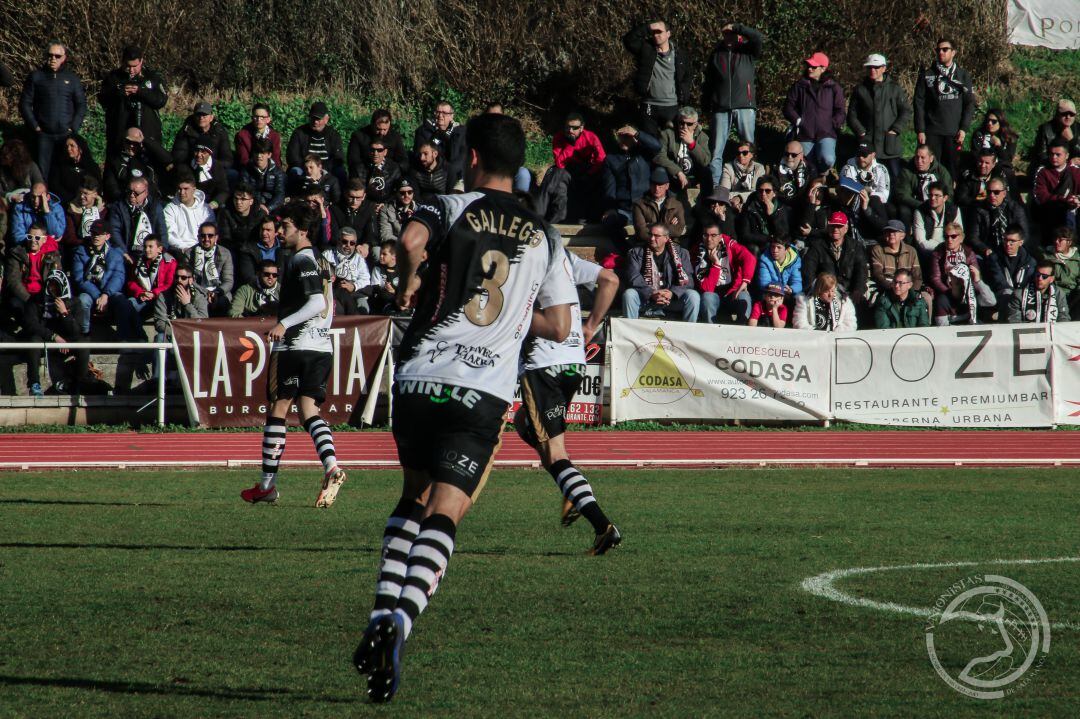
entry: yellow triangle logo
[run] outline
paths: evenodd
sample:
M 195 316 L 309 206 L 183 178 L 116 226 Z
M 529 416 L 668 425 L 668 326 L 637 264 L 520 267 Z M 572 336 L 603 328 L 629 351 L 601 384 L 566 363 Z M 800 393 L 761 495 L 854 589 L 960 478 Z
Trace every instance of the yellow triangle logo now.
M 631 387 L 623 390 L 623 396 L 627 396 L 631 390 L 663 389 L 689 391 L 696 396 L 702 396 L 701 390 L 694 390 L 684 376 L 664 346 L 663 341 L 665 336 L 662 329 L 658 328 L 655 333 L 658 342 L 655 349 L 649 359 L 642 368 Z

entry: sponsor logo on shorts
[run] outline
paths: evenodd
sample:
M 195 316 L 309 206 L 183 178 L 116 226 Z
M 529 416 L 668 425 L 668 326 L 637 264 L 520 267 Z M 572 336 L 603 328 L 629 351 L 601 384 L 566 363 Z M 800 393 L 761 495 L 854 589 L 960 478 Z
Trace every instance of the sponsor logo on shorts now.
M 546 410 L 545 415 L 549 420 L 553 420 L 564 416 L 566 409 L 565 405 L 559 405 Z
M 480 469 L 480 464 L 475 460 L 463 453 L 452 449 L 448 449 L 443 451 L 439 459 L 439 467 L 450 470 L 459 475 L 466 478 L 473 478 Z

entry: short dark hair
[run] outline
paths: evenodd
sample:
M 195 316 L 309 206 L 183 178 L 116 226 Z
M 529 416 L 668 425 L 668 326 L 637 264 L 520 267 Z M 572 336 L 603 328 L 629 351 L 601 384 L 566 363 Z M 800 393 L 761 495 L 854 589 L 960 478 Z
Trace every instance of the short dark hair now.
M 279 213 L 279 218 L 281 221 L 288 219 L 295 225 L 298 230 L 303 231 L 310 237 L 314 235 L 314 231 L 318 218 L 315 210 L 308 203 L 301 201 L 294 201 L 284 206 Z
M 933 181 L 927 187 L 927 196 L 929 196 L 930 192 L 934 190 L 940 191 L 943 195 L 947 197 L 951 194 L 946 184 L 941 181 Z
M 385 119 L 392 120 L 392 116 L 390 110 L 385 108 L 377 108 L 372 114 L 371 118 L 371 122 L 374 123 L 381 119 Z
M 48 236 L 48 229 L 45 223 L 40 221 L 34 221 L 28 229 L 28 233 L 31 230 L 38 230 L 43 232 Z
M 1050 149 L 1057 148 L 1061 148 L 1066 150 L 1066 154 L 1069 154 L 1069 150 L 1070 150 L 1068 142 L 1059 136 L 1057 136 L 1052 140 L 1048 143 L 1047 148 L 1048 154 Z
M 703 237 L 707 229 L 716 228 L 723 235 L 723 228 L 721 223 L 712 218 L 709 218 L 702 221 L 700 225 L 701 233 Z
M 235 187 L 233 191 L 233 195 L 234 197 L 239 194 L 246 194 L 254 196 L 255 192 L 253 187 L 249 184 L 245 182 L 239 182 Z
M 471 118 L 466 125 L 466 148 L 477 153 L 480 166 L 485 172 L 499 176 L 513 178 L 520 167 L 524 164 L 525 154 L 525 133 L 519 121 L 507 115 L 485 113 Z
M 364 190 L 366 194 L 367 188 L 366 183 L 363 179 L 359 178 L 353 178 L 349 180 L 345 190 L 349 191 Z
M 313 153 L 309 153 L 302 158 L 304 163 L 310 162 L 314 162 L 321 167 L 324 165 L 324 161 L 320 156 Z
M 936 40 L 935 46 L 939 45 L 943 43 L 947 43 L 955 50 L 957 50 L 957 43 L 949 36 L 945 35 L 940 37 Z
M 85 175 L 80 184 L 80 189 L 84 189 L 96 191 L 100 191 L 101 187 L 101 184 L 97 178 L 91 175 Z
M 185 258 L 177 258 L 176 263 L 176 272 L 185 271 L 191 274 L 194 274 L 194 269 L 191 263 Z
M 381 249 L 388 247 L 393 248 L 396 252 L 397 244 L 397 240 L 384 240 L 378 244 Z
M 767 184 L 771 185 L 774 189 L 779 185 L 778 181 L 776 177 L 770 174 L 766 174 L 756 180 L 755 190 L 760 189 L 763 185 Z
M 574 121 L 580 121 L 584 125 L 585 121 L 583 115 L 579 112 L 575 111 L 567 114 L 564 121 L 564 124 Z
M 268 113 L 266 114 L 272 114 L 269 105 L 265 103 L 260 102 L 253 104 L 252 110 L 252 114 L 260 109 Z
M 187 183 L 197 185 L 196 179 L 193 173 L 188 168 L 181 166 L 175 171 L 175 183 L 178 187 L 180 184 Z
M 213 229 L 216 235 L 220 233 L 218 226 L 216 222 L 210 221 L 205 221 L 200 224 L 198 228 L 200 230 L 208 227 Z
M 910 279 L 914 278 L 913 277 L 912 272 L 908 269 L 904 268 L 898 268 L 895 272 L 893 277 L 894 281 L 899 278 L 902 274 Z
M 1049 269 L 1053 270 L 1055 267 L 1055 262 L 1048 257 L 1044 257 L 1036 262 L 1036 269 Z
M 274 260 L 270 260 L 266 259 L 259 262 L 258 267 L 260 269 L 277 268 L 277 264 Z
M 918 144 L 916 148 L 916 154 L 920 150 L 924 149 L 928 151 L 932 157 L 936 155 L 933 150 L 928 144 L 922 143 L 924 144 Z
M 159 234 L 155 233 L 151 233 L 146 235 L 143 241 L 144 248 L 147 243 L 153 242 L 164 247 L 164 243 L 162 239 Z
M 421 148 L 427 147 L 433 150 L 437 153 L 440 152 L 438 148 L 433 142 L 428 140 L 429 141 L 422 141 L 415 146 L 415 151 L 418 155 Z
M 253 154 L 273 154 L 273 147 L 269 139 L 259 138 L 252 141 L 251 152 Z
M 1074 241 L 1074 233 L 1072 229 L 1066 226 L 1058 226 L 1053 233 L 1053 237 L 1055 240 L 1065 238 L 1069 239 L 1070 241 Z
M 1003 237 L 1010 235 L 1018 235 L 1023 239 L 1025 234 L 1023 228 L 1020 224 L 1016 223 L 1010 223 L 1005 229 L 1003 233 Z

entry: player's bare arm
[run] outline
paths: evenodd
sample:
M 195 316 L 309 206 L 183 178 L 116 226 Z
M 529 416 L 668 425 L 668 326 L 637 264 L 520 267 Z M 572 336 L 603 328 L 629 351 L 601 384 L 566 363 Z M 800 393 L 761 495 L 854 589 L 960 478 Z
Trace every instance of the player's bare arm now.
M 567 338 L 571 328 L 571 304 L 562 304 L 541 309 L 537 308 L 533 310 L 530 332 L 534 336 L 560 343 Z
M 417 277 L 417 269 L 422 261 L 425 250 L 430 237 L 430 231 L 424 224 L 417 222 L 410 222 L 405 226 L 399 239 L 398 251 L 399 284 L 396 296 L 396 306 L 401 309 L 407 309 L 418 286 Z
M 591 312 L 588 318 L 583 324 L 582 329 L 583 339 L 586 344 L 590 342 L 605 318 L 618 292 L 620 282 L 617 275 L 611 269 L 604 269 L 599 275 L 596 282 L 596 291 Z

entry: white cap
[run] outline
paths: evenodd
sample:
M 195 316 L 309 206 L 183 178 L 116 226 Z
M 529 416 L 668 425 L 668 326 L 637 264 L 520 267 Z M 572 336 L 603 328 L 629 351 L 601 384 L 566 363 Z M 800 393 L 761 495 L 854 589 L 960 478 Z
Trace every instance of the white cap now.
M 864 63 L 864 67 L 879 67 L 887 65 L 887 61 L 884 55 L 878 54 L 870 54 Z

